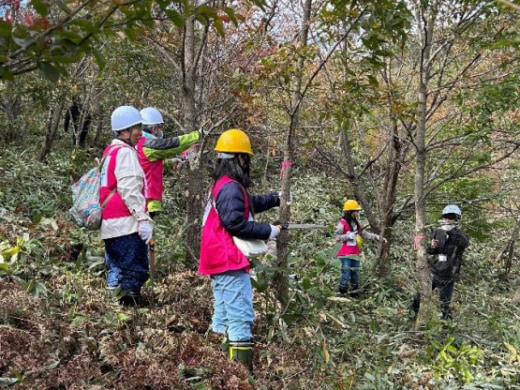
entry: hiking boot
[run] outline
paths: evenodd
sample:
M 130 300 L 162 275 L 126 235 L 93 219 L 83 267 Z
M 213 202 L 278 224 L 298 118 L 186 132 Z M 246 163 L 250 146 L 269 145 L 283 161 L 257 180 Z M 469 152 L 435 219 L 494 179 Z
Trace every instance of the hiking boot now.
M 356 284 L 352 284 L 351 286 L 351 290 L 349 294 L 352 298 L 359 298 L 360 294 L 359 286 Z
M 339 297 L 346 297 L 348 293 L 348 286 L 346 286 L 340 285 L 338 290 L 337 295 Z
M 124 290 L 124 294 L 119 298 L 119 303 L 123 305 L 124 306 L 135 306 L 140 304 L 141 300 L 141 296 L 139 292 L 125 291 Z
M 441 319 L 447 321 L 451 321 L 453 318 L 451 308 L 448 306 L 442 308 L 442 312 Z

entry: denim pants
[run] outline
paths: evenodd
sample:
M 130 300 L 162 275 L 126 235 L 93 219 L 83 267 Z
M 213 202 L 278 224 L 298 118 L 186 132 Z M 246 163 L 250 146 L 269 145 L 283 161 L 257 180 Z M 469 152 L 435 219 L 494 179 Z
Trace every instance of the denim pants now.
M 106 283 L 108 287 L 119 287 L 126 291 L 138 293 L 143 285 L 149 278 L 149 271 L 147 250 L 147 246 L 137 233 L 134 233 L 129 235 L 107 239 L 105 240 L 105 259 L 108 270 Z
M 237 270 L 211 276 L 213 286 L 214 304 L 214 312 L 212 320 L 212 331 L 219 333 L 227 333 L 230 341 L 248 341 L 252 339 L 251 327 L 254 320 L 252 293 L 250 274 L 242 270 Z
M 349 283 L 356 288 L 359 284 L 359 278 L 360 260 L 353 258 L 340 256 L 339 258 L 341 262 L 342 267 L 341 268 L 341 273 L 340 286 L 347 287 Z

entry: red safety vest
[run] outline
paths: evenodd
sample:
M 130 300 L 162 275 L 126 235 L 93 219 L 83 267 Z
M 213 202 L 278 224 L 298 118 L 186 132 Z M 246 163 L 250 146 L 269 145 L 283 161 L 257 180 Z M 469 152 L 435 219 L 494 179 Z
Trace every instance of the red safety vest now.
M 344 242 L 337 253 L 336 256 L 361 255 L 361 252 L 356 240 L 355 239 L 356 245 L 347 245 L 347 242 Z M 345 234 L 350 231 L 351 231 L 351 228 L 347 222 L 343 219 L 342 218 L 339 222 L 343 225 L 343 233 L 341 234 Z M 358 234 L 361 232 L 357 232 Z
M 122 199 L 117 189 L 117 180 L 115 175 L 115 171 L 117 162 L 117 155 L 121 149 L 127 147 L 133 149 L 129 146 L 123 145 L 110 145 L 103 151 L 104 164 L 106 167 L 106 181 L 103 177 L 100 189 L 100 204 L 104 204 L 105 201 L 110 194 L 112 195 L 106 204 L 103 210 L 102 217 L 103 220 L 110 219 L 127 217 L 132 215 L 130 211 Z M 146 183 L 143 183 L 143 195 L 146 187 Z
M 147 138 L 142 135 L 136 146 L 139 162 L 145 174 L 147 185 L 147 200 L 151 199 L 162 201 L 163 183 L 163 168 L 164 164 L 163 160 L 150 161 L 144 152 L 143 145 Z
M 219 192 L 224 185 L 235 181 L 225 175 L 217 181 L 213 187 L 211 196 L 213 201 L 202 231 L 199 269 L 199 273 L 205 275 L 211 275 L 223 273 L 227 271 L 243 269 L 248 273 L 250 266 L 249 260 L 244 255 L 236 246 L 231 235 L 224 227 L 215 208 L 214 203 L 216 200 Z M 244 207 L 245 209 L 244 218 L 249 220 L 249 201 L 247 193 L 243 188 L 244 196 Z

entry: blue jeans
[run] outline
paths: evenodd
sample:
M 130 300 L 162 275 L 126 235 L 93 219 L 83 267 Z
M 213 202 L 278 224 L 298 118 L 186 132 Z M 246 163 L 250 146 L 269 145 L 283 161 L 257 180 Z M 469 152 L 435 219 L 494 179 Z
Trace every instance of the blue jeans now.
M 105 240 L 105 260 L 108 268 L 107 279 L 107 287 L 115 287 L 119 286 L 126 291 L 139 293 L 143 284 L 149 279 L 149 273 L 147 246 L 137 233 L 132 234 Z
M 119 287 L 120 283 L 121 274 L 121 270 L 110 257 L 107 251 L 105 251 L 105 262 L 107 267 L 106 286 L 108 288 L 115 288 Z
M 212 319 L 212 331 L 219 333 L 228 333 L 229 341 L 248 341 L 252 339 L 251 327 L 254 320 L 254 316 L 252 294 L 252 288 L 250 278 L 250 274 L 242 270 L 237 270 L 211 276 L 213 286 L 214 304 L 214 313 Z
M 340 256 L 339 258 L 342 264 L 341 273 L 340 286 L 347 287 L 349 283 L 349 281 L 353 288 L 357 288 L 359 284 L 359 278 L 360 260 L 355 259 L 353 258 Z

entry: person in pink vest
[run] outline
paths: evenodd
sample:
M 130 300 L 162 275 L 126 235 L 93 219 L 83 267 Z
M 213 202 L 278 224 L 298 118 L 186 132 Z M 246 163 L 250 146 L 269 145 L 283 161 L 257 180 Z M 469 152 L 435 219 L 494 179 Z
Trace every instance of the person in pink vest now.
M 176 137 L 163 139 L 163 130 L 164 122 L 161 114 L 156 108 L 148 107 L 141 110 L 140 113 L 143 120 L 143 135 L 139 140 L 136 147 L 140 164 L 145 174 L 147 183 L 147 205 L 149 213 L 152 217 L 158 212 L 162 211 L 163 174 L 164 160 L 171 158 L 186 150 L 200 140 L 200 131 L 195 131 Z
M 335 230 L 335 241 L 342 243 L 340 248 L 336 255 L 341 262 L 341 276 L 339 288 L 339 296 L 347 296 L 350 283 L 351 290 L 350 296 L 357 297 L 359 294 L 359 275 L 362 238 L 387 242 L 387 240 L 374 233 L 371 233 L 365 230 L 358 221 L 358 214 L 361 208 L 356 200 L 348 200 L 344 203 L 343 210 L 343 215 L 337 224 Z
M 102 215 L 101 236 L 105 243 L 105 258 L 108 269 L 107 278 L 107 292 L 112 292 L 119 288 L 123 291 L 121 302 L 125 304 L 136 304 L 142 286 L 149 278 L 147 245 L 152 237 L 153 229 L 151 219 L 146 209 L 146 202 L 145 198 L 146 188 L 145 176 L 138 159 L 135 147 L 142 135 L 142 119 L 137 109 L 131 106 L 121 106 L 114 110 L 111 116 L 111 125 L 115 138 L 103 153 L 104 161 L 101 173 L 100 203 L 105 205 Z
M 253 348 L 251 328 L 254 318 L 252 291 L 249 271 L 250 263 L 234 243 L 233 236 L 243 239 L 259 239 L 266 240 L 278 236 L 280 228 L 265 222 L 255 222 L 254 214 L 280 205 L 280 199 L 277 192 L 260 195 L 249 194 L 247 190 L 250 184 L 250 158 L 253 154 L 249 138 L 242 130 L 232 129 L 222 133 L 216 144 L 217 160 L 210 187 L 208 203 L 204 212 L 200 254 L 199 273 L 210 276 L 212 280 L 214 300 L 214 313 L 212 319 L 212 330 L 217 333 L 226 334 L 229 342 L 229 359 L 240 361 L 252 370 L 253 356 Z

